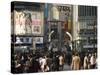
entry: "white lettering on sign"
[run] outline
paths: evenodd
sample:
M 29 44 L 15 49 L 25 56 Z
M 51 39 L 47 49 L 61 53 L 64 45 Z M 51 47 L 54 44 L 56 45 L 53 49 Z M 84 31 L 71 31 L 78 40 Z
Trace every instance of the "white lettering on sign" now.
M 58 6 L 59 11 L 69 11 L 70 13 L 70 7 L 64 6 Z

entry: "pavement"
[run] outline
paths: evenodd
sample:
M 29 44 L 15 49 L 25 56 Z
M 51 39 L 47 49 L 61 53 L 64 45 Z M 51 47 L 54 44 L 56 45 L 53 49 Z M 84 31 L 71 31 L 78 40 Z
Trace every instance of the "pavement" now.
M 65 64 L 64 67 L 64 71 L 71 70 L 71 67 L 67 64 Z

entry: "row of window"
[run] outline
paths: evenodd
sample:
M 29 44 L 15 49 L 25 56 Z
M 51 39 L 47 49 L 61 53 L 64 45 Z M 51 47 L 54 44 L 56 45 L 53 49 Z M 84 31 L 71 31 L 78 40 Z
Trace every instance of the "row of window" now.
M 78 9 L 79 16 L 97 16 L 97 7 L 95 6 L 79 6 Z

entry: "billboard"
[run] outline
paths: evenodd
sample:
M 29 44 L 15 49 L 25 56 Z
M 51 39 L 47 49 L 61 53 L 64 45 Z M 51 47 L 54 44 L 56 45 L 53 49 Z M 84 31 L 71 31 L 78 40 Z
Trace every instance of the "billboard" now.
M 43 16 L 43 12 L 41 11 L 42 12 L 38 11 L 27 11 L 29 10 L 18 11 L 14 10 L 14 34 L 19 35 L 31 34 L 32 35 L 43 35 L 43 19 L 44 21 Z
M 38 11 L 30 13 L 32 14 L 32 34 L 39 35 L 39 34 L 43 34 L 43 12 L 39 12 Z

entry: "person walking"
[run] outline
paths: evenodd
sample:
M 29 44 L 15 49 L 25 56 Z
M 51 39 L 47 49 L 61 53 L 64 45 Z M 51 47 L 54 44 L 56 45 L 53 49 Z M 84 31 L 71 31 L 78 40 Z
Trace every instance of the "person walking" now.
M 73 54 L 72 60 L 71 69 L 74 70 L 79 70 L 80 68 L 80 58 L 77 52 L 76 51 L 75 56 Z
M 84 62 L 83 65 L 84 69 L 88 69 L 88 62 L 89 62 L 87 54 L 86 54 L 84 58 Z
M 47 72 L 49 71 L 49 63 L 48 65 L 49 61 L 48 63 L 48 57 L 46 56 L 44 56 L 46 61 L 45 68 L 44 67 L 46 73 Z
M 45 72 L 45 67 L 47 63 L 45 58 L 44 55 L 41 59 L 40 57 L 40 64 L 42 73 L 43 72 Z
M 63 55 L 60 55 L 59 58 L 59 70 L 61 70 L 62 72 L 64 64 L 64 59 Z
M 88 69 L 90 69 L 90 62 L 91 54 L 89 52 L 88 59 Z
M 23 72 L 22 67 L 22 63 L 21 65 L 20 60 L 15 60 L 15 72 L 18 73 L 22 73 Z
M 59 56 L 58 55 L 54 55 L 53 59 L 52 63 L 53 61 L 52 70 L 55 71 L 59 71 Z
M 91 69 L 95 69 L 96 63 L 96 58 L 94 53 L 93 53 L 90 59 L 90 67 Z
M 26 62 L 25 60 L 24 69 L 25 74 L 26 73 L 29 73 L 30 71 L 30 69 L 31 63 L 29 59 L 28 58 Z

